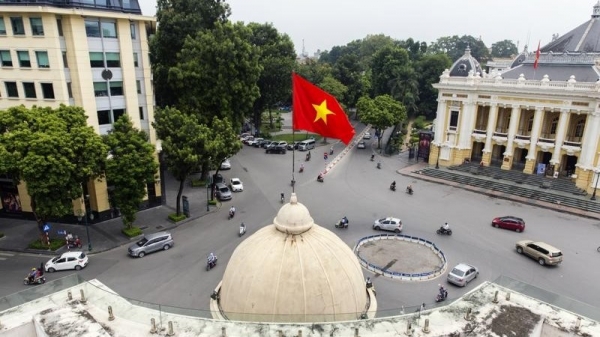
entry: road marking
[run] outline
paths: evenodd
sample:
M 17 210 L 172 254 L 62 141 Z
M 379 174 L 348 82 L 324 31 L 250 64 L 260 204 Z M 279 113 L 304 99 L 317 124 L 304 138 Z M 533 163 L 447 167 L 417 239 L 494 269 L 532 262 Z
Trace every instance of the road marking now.
M 16 254 L 8 253 L 0 252 L 0 256 L 4 256 L 11 257 L 15 255 Z
M 0 257 L 0 260 L 6 260 L 6 258 Z

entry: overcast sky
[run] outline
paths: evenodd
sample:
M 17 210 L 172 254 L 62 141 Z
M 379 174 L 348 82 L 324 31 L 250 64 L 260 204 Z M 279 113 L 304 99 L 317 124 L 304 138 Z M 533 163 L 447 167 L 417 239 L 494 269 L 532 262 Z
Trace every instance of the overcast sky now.
M 231 21 L 272 23 L 277 30 L 290 36 L 298 52 L 302 51 L 303 40 L 306 52 L 311 55 L 318 50 L 330 50 L 333 46 L 346 44 L 356 39 L 361 39 L 370 34 L 385 34 L 395 39 L 402 40 L 411 37 L 415 40 L 429 42 L 435 41 L 438 37 L 456 35 L 470 35 L 481 38 L 488 47 L 493 43 L 506 39 L 512 40 L 522 51 L 523 45 L 529 43 L 529 51 L 537 49 L 538 40 L 543 45 L 551 41 L 552 34 L 557 33 L 562 35 L 590 19 L 596 0 L 422 0 L 418 1 L 400 0 L 227 0 L 232 10 Z M 154 16 L 156 9 L 156 0 L 139 0 L 144 15 Z

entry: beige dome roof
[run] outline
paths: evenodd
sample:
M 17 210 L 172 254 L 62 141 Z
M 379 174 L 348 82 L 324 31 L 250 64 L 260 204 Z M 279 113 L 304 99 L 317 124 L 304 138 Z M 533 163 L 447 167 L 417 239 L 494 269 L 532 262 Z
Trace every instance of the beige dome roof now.
M 348 246 L 332 232 L 315 224 L 306 207 L 297 202 L 296 195 L 292 194 L 291 201 L 282 207 L 274 220 L 274 224 L 264 227 L 242 242 L 235 250 L 227 266 L 220 290 L 220 308 L 229 320 L 259 321 L 314 322 L 358 319 L 366 309 L 368 298 L 361 268 L 356 257 Z

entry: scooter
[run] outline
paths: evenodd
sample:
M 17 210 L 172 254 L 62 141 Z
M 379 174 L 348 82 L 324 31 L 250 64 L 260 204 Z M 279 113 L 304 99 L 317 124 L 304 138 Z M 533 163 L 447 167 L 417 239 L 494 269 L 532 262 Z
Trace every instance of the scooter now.
M 406 191 L 407 194 L 412 195 L 413 193 L 413 189 L 411 188 L 407 188 Z
M 332 147 L 329 152 L 329 155 L 333 155 L 334 151 Z
M 299 172 L 299 173 L 303 173 L 304 169 L 304 167 L 300 167 Z
M 375 156 L 373 153 L 370 158 L 370 161 L 374 161 Z
M 378 168 L 376 169 L 381 169 L 381 162 L 378 162 L 376 167 Z
M 445 300 L 447 298 L 448 294 L 447 290 L 444 289 L 442 293 L 438 293 L 436 297 L 436 302 L 440 302 Z
M 240 237 L 245 234 L 246 230 L 246 226 L 243 222 L 242 224 L 241 222 L 239 230 L 239 235 Z
M 229 214 L 228 220 L 230 220 L 234 218 L 235 212 L 236 211 L 231 211 L 230 209 Z
M 216 266 L 217 262 L 217 257 L 215 254 L 215 257 L 213 261 L 209 261 L 207 260 L 206 270 L 208 271 Z
M 82 248 L 82 244 L 79 238 L 78 238 L 74 240 L 67 240 L 67 249 L 80 248 Z
M 306 156 L 305 160 L 306 162 L 310 161 L 311 157 L 310 153 L 309 152 Z
M 320 175 L 320 176 L 317 177 L 317 181 L 322 183 L 323 181 L 324 183 L 324 177 Z
M 335 228 L 348 228 L 349 222 L 349 220 L 345 217 L 344 217 L 335 224 Z
M 450 235 L 448 236 L 452 235 L 452 230 L 450 229 L 447 230 L 442 227 L 439 227 L 441 228 L 437 230 L 436 233 L 442 235 Z
M 23 284 L 26 285 L 34 285 L 43 284 L 46 282 L 46 278 L 43 276 L 37 276 L 32 279 L 34 280 L 31 280 L 29 275 L 27 275 L 24 279 Z
M 390 190 L 394 191 L 395 193 L 396 189 L 396 185 L 391 184 L 390 186 Z

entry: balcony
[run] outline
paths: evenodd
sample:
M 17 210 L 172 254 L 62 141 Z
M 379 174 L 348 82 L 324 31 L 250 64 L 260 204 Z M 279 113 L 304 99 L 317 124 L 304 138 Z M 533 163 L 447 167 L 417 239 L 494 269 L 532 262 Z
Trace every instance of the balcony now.
M 565 142 L 564 140 L 563 146 L 576 147 L 581 147 L 582 141 L 582 137 L 568 136 L 567 135 Z
M 555 134 L 543 133 L 539 136 L 538 143 L 547 143 L 554 144 L 555 142 Z
M 493 136 L 496 137 L 506 138 L 508 134 L 508 129 L 506 128 L 498 128 L 494 131 Z

